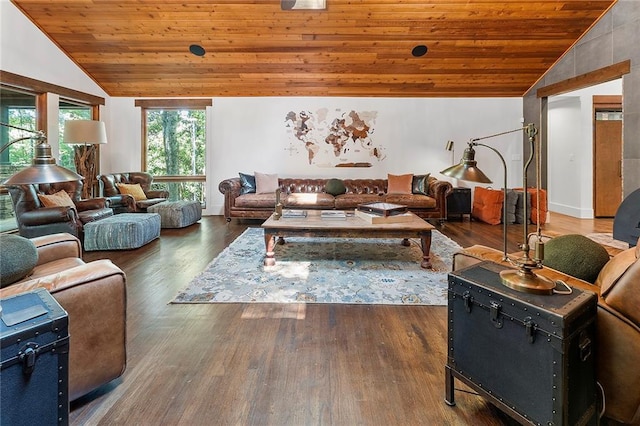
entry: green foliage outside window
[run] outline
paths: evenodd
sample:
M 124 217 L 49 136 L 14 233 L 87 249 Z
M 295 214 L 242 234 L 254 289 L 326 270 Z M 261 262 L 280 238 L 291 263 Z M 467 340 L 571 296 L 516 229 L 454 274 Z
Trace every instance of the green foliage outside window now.
M 206 141 L 205 110 L 176 110 L 148 109 L 146 114 L 147 124 L 146 156 L 147 166 L 147 171 L 153 175 L 155 179 L 165 176 L 177 177 L 200 176 L 205 176 L 205 153 Z M 187 177 L 179 182 L 167 182 L 159 183 L 153 187 L 169 190 L 171 200 L 191 200 L 204 201 L 204 187 L 202 182 L 189 182 Z

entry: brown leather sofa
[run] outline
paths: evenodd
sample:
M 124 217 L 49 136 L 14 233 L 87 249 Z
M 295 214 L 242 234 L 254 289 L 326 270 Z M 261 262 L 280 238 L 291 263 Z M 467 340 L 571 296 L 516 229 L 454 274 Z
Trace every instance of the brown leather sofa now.
M 325 192 L 326 184 L 329 179 L 313 179 L 279 178 L 279 186 L 281 190 L 281 201 L 285 209 L 353 210 L 361 203 L 383 202 L 406 205 L 415 214 L 425 219 L 434 219 L 443 220 L 447 217 L 446 204 L 446 196 L 452 190 L 452 185 L 446 181 L 441 181 L 433 177 L 428 178 L 428 195 L 414 194 L 387 194 L 387 179 L 343 179 L 347 193 L 335 196 Z M 233 218 L 245 218 L 264 219 L 268 218 L 275 208 L 275 193 L 262 194 L 250 193 L 241 195 L 241 182 L 239 177 L 223 180 L 219 185 L 219 190 L 224 196 L 224 216 L 228 222 Z
M 115 214 L 124 213 L 145 212 L 148 207 L 167 200 L 170 192 L 161 190 L 152 190 L 153 176 L 146 172 L 127 172 L 125 173 L 104 174 L 98 176 L 101 196 L 107 197 Z M 133 196 L 126 194 L 121 194 L 117 186 L 118 183 L 131 184 L 139 184 L 145 194 L 147 199 L 143 200 L 135 200 Z
M 561 279 L 571 286 L 592 291 L 598 295 L 596 356 L 597 364 L 597 379 L 604 391 L 604 416 L 625 424 L 640 425 L 640 240 L 634 248 L 630 248 L 612 257 L 599 273 L 594 285 L 546 267 L 535 272 L 555 280 Z M 474 245 L 454 255 L 454 270 L 461 269 L 485 260 L 501 263 L 503 252 L 480 245 Z
M 76 236 L 81 236 L 83 225 L 89 222 L 112 216 L 113 212 L 109 207 L 107 198 L 95 198 L 81 200 L 82 186 L 82 180 L 49 184 L 12 185 L 8 187 L 12 200 L 20 235 L 29 238 L 56 233 L 66 232 Z M 38 194 L 52 195 L 61 190 L 67 191 L 76 208 L 68 207 L 45 207 L 38 198 Z
M 0 289 L 0 297 L 2 298 L 38 288 L 46 288 L 68 313 L 70 341 L 69 358 L 69 393 L 70 401 L 76 399 L 122 375 L 126 365 L 126 298 L 125 273 L 109 260 L 98 260 L 85 264 L 81 257 L 81 246 L 78 238 L 66 233 L 61 233 L 31 239 L 36 245 L 38 260 L 35 269 L 25 278 Z

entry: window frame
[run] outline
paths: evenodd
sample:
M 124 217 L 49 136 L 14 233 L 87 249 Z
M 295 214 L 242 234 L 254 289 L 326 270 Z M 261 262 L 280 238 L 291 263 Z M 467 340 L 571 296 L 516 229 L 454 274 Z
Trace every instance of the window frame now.
M 195 110 L 205 110 L 209 107 L 213 106 L 213 101 L 209 98 L 205 99 L 199 98 L 194 99 L 136 99 L 134 105 L 141 108 L 141 170 L 148 171 L 147 156 L 148 144 L 147 139 L 148 127 L 147 129 L 148 111 L 160 109 L 167 110 L 182 110 L 186 109 Z M 163 183 L 175 183 L 198 182 L 206 183 L 206 174 L 201 175 L 182 175 L 174 176 L 170 175 L 158 176 L 154 176 L 154 182 Z M 205 203 L 206 205 L 206 188 L 204 188 Z

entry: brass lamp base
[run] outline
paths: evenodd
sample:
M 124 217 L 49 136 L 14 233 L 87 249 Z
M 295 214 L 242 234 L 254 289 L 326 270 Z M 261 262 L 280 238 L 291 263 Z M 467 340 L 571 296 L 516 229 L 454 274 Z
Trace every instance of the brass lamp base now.
M 555 282 L 545 277 L 537 275 L 529 268 L 522 266 L 517 270 L 505 270 L 500 272 L 502 284 L 514 290 L 532 294 L 547 295 L 553 294 L 556 286 Z

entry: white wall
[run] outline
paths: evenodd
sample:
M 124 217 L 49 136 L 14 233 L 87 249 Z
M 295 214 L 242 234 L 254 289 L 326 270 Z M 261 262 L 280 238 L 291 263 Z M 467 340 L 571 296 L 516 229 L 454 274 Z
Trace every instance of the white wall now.
M 288 177 L 386 178 L 387 174 L 420 173 L 430 172 L 436 177 L 446 179 L 438 172 L 452 164 L 452 154 L 445 150 L 446 140 L 456 141 L 455 162 L 459 161 L 468 140 L 473 137 L 485 136 L 520 127 L 522 100 L 518 98 L 451 99 L 427 98 L 422 99 L 301 97 L 275 98 L 257 97 L 253 98 L 215 98 L 209 116 L 211 125 L 208 137 L 207 188 L 208 214 L 221 214 L 223 199 L 217 188 L 220 181 L 226 178 L 238 176 L 238 172 L 251 173 L 258 171 Z M 284 118 L 289 111 L 315 111 L 321 108 L 346 111 L 377 111 L 377 117 L 371 137 L 374 143 L 385 148 L 386 158 L 367 168 L 328 168 L 309 164 L 303 149 L 295 156 L 287 149 L 291 145 Z M 103 152 L 103 172 L 138 170 L 140 166 L 141 111 L 135 107 L 133 98 L 111 98 L 111 118 L 113 122 L 109 144 Z M 521 132 L 483 141 L 501 151 L 508 163 L 510 186 L 519 186 L 521 182 Z M 493 187 L 502 188 L 503 170 L 499 157 L 486 148 L 478 147 L 476 158 L 481 168 L 495 182 Z M 463 182 L 453 183 L 465 186 Z
M 389 173 L 431 173 L 441 179 L 439 171 L 452 164 L 451 154 L 444 149 L 447 140 L 455 140 L 455 162 L 458 162 L 469 139 L 493 134 L 519 127 L 522 108 L 522 98 L 449 99 L 437 98 L 312 98 L 296 97 L 292 98 L 215 98 L 208 114 L 210 129 L 208 136 L 207 187 L 208 214 L 220 214 L 222 210 L 222 197 L 217 188 L 219 182 L 240 172 L 250 173 L 257 171 L 276 173 L 282 176 L 319 177 L 360 177 L 383 178 Z M 75 65 L 12 4 L 5 0 L 0 0 L 0 67 L 6 71 L 99 96 L 105 97 L 106 105 L 101 110 L 101 117 L 106 123 L 109 143 L 101 147 L 101 171 L 105 173 L 139 170 L 141 166 L 141 112 L 134 105 L 134 98 L 111 98 Z M 363 111 L 377 111 L 373 139 L 385 148 L 386 159 L 369 168 L 323 168 L 308 164 L 299 157 L 293 157 L 285 149 L 290 145 L 285 125 L 285 116 L 290 111 L 314 110 L 320 108 Z M 521 135 L 517 133 L 483 141 L 502 152 L 509 166 L 509 186 L 519 186 L 521 179 Z M 501 187 L 503 179 L 502 166 L 498 157 L 487 149 L 478 146 L 476 158 L 480 167 L 495 182 L 494 187 Z M 57 122 L 57 109 L 49 119 Z M 453 182 L 462 186 L 468 185 L 462 182 Z
M 622 79 L 610 82 L 549 98 L 548 111 L 548 194 L 549 210 L 579 218 L 594 218 L 593 201 L 593 107 L 592 96 L 597 95 L 622 95 Z

